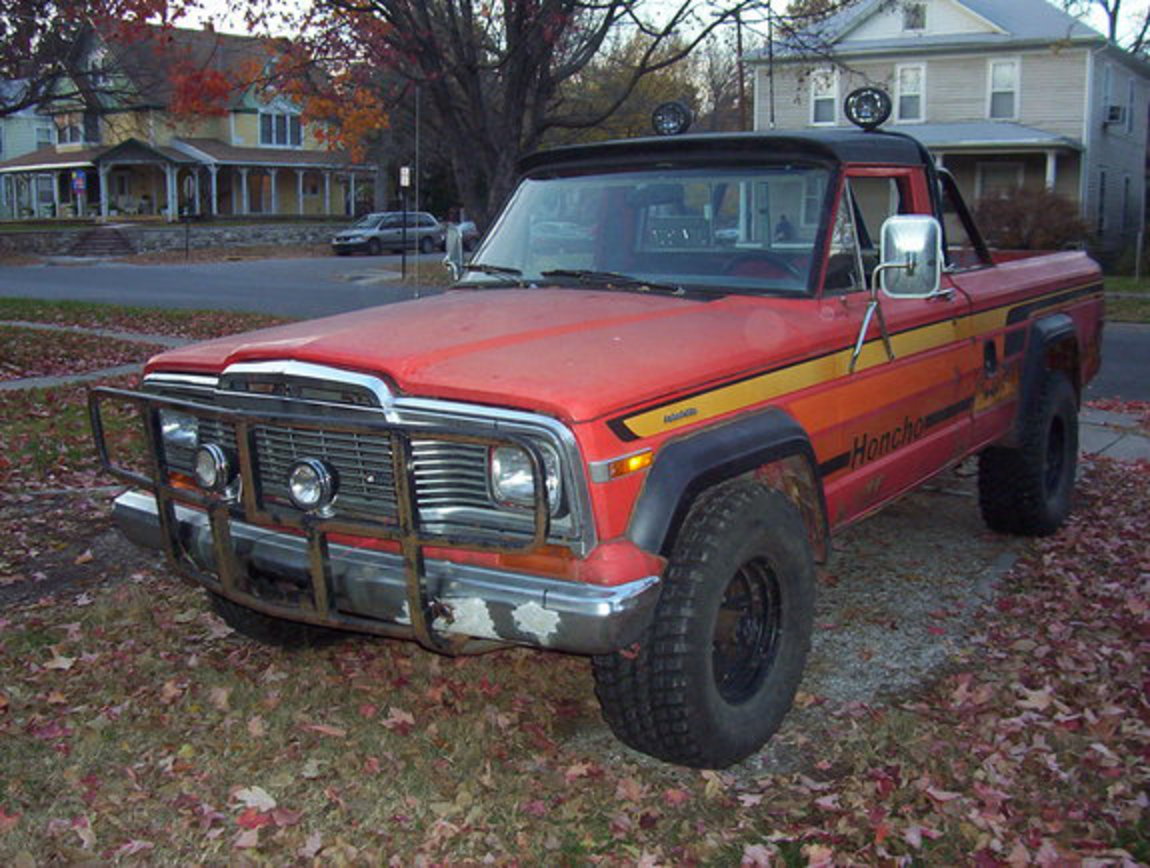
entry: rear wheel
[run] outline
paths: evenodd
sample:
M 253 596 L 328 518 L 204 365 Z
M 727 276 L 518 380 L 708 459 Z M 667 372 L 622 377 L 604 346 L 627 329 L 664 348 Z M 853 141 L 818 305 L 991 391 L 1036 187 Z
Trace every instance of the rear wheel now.
M 238 633 L 263 644 L 286 648 L 304 648 L 329 644 L 343 637 L 343 632 L 298 622 L 272 617 L 243 606 L 217 594 L 209 592 L 208 596 L 212 609 L 231 627 Z
M 1022 424 L 1021 441 L 1017 448 L 991 447 L 981 453 L 979 459 L 979 499 L 982 516 L 990 528 L 998 532 L 1028 535 L 1048 535 L 1056 531 L 1069 515 L 1076 471 L 1078 447 L 1077 396 L 1065 373 L 1055 371 L 1047 373 L 1036 401 L 1027 410 Z
M 665 761 L 703 768 L 724 768 L 756 752 L 779 727 L 797 691 L 810 644 L 814 602 L 814 566 L 806 531 L 799 513 L 783 494 L 752 483 L 740 482 L 722 486 L 704 495 L 693 507 L 677 540 L 653 621 L 637 648 L 594 658 L 595 689 L 608 723 L 622 742 Z

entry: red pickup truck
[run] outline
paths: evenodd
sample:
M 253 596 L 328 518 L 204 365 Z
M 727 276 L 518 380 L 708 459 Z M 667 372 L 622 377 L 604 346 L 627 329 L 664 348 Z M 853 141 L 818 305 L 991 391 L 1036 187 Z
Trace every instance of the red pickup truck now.
M 1068 514 L 1077 461 L 1077 405 L 1100 363 L 1102 284 L 1098 266 L 1084 253 L 992 254 L 981 240 L 952 182 L 915 140 L 881 131 L 729 134 L 642 139 L 556 149 L 526 159 L 519 187 L 452 289 L 438 296 L 202 343 L 151 358 L 140 391 L 93 389 L 90 410 L 104 466 L 134 487 L 115 501 L 114 517 L 130 539 L 165 551 L 174 570 L 205 587 L 216 610 L 239 631 L 266 641 L 304 644 L 332 629 L 414 639 L 435 651 L 455 654 L 519 643 L 589 656 L 605 718 L 624 743 L 667 761 L 699 767 L 724 767 L 757 751 L 778 727 L 798 688 L 812 633 L 815 564 L 830 555 L 829 536 L 967 457 L 978 454 L 980 510 L 991 528 L 1024 535 L 1053 533 Z M 137 407 L 150 445 L 146 458 L 116 455 L 104 434 L 103 409 L 111 402 Z

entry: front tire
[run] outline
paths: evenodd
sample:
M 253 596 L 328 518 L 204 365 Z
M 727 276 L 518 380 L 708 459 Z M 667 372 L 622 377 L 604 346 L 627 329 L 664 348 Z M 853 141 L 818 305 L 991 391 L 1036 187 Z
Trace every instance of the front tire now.
M 677 539 L 654 617 L 638 647 L 598 657 L 593 662 L 597 694 L 606 720 L 617 736 L 631 747 L 666 761 L 699 768 L 724 768 L 758 751 L 780 725 L 796 694 L 810 645 L 814 605 L 814 566 L 806 530 L 799 513 L 783 494 L 747 481 L 720 486 L 703 495 L 693 506 Z
M 382 247 L 379 240 L 373 238 L 368 243 L 366 249 L 367 254 L 371 256 L 379 256 L 382 252 Z
M 1077 396 L 1067 376 L 1061 372 L 1048 372 L 1045 377 L 1036 402 L 1028 409 L 1022 423 L 1021 442 L 1017 448 L 989 447 L 980 454 L 978 479 L 980 509 L 985 522 L 993 530 L 1004 533 L 1037 536 L 1053 534 L 1069 515 L 1076 472 L 1078 445 Z
M 272 617 L 243 606 L 215 593 L 208 592 L 209 602 L 216 614 L 238 633 L 263 644 L 290 649 L 314 647 L 330 644 L 343 636 L 342 632 L 299 622 Z
M 430 254 L 434 252 L 435 248 L 435 242 L 433 238 L 429 236 L 423 236 L 419 242 L 419 251 L 423 254 Z

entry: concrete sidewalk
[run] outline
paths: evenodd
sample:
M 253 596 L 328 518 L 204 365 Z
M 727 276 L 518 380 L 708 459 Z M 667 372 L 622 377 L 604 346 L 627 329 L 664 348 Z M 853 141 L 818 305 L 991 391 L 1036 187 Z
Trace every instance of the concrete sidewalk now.
M 1079 419 L 1079 438 L 1080 452 L 1087 455 L 1102 455 L 1109 458 L 1125 461 L 1150 460 L 1150 437 L 1139 427 L 1136 417 L 1126 414 L 1095 409 L 1083 405 Z

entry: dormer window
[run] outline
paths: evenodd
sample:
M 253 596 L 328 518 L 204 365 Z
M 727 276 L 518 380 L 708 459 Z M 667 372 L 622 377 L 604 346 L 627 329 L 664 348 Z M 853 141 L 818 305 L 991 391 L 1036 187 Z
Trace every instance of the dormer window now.
M 298 114 L 280 112 L 260 112 L 260 146 L 277 147 L 300 147 L 302 143 L 302 130 L 300 118 Z
M 923 31 L 926 27 L 926 3 L 922 2 L 905 2 L 902 7 L 903 17 L 903 31 Z

